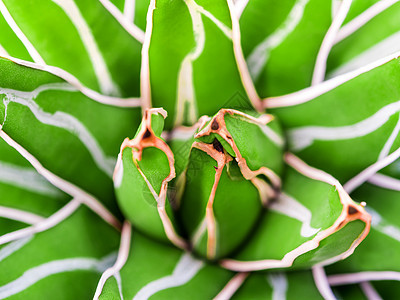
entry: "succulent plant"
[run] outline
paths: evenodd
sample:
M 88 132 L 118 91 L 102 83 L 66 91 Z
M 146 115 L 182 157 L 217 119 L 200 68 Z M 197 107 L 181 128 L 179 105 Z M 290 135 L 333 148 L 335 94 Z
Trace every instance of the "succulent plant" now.
M 396 299 L 400 291 L 400 221 L 398 217 L 400 185 L 400 130 L 398 18 L 400 14 L 400 2 L 393 0 L 295 0 L 124 0 L 56 0 L 30 1 L 0 0 L 0 299 L 294 299 Z

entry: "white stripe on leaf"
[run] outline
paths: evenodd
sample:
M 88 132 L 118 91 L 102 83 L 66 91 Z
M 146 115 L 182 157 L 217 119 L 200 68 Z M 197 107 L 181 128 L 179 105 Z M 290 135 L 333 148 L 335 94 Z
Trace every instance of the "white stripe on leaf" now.
M 138 107 L 142 104 L 140 98 L 122 98 L 104 95 L 97 92 L 83 85 L 76 77 L 64 70 L 58 67 L 34 63 L 9 56 L 3 55 L 1 56 L 19 65 L 34 69 L 48 72 L 64 80 L 70 84 L 78 90 L 83 94 L 92 100 L 107 105 L 119 107 Z
M 199 5 L 193 0 L 185 0 L 186 4 L 189 1 L 189 2 L 193 2 L 194 6 L 195 9 L 200 13 L 206 17 L 216 25 L 228 39 L 232 39 L 232 30 L 219 20 L 212 14 L 208 11 L 203 8 L 203 7 Z
M 117 272 L 114 276 L 117 283 L 118 290 L 119 294 L 121 300 L 125 300 L 124 299 L 122 291 L 122 284 L 120 272 Z
M 247 62 L 251 76 L 255 81 L 258 79 L 270 56 L 271 51 L 279 46 L 295 29 L 302 19 L 306 5 L 308 4 L 309 0 L 297 0 L 288 15 L 284 22 L 269 36 L 253 49 L 253 50 L 247 58 Z
M 344 0 L 332 0 L 331 7 L 331 16 L 332 20 L 333 20 L 338 12 L 341 5 L 343 1 Z
M 0 137 L 9 145 L 19 152 L 36 170 L 40 174 L 56 187 L 75 198 L 78 198 L 82 203 L 86 205 L 97 214 L 105 221 L 118 230 L 120 231 L 121 225 L 118 219 L 97 199 L 77 186 L 65 180 L 43 167 L 43 166 L 36 157 L 35 157 L 3 131 L 0 125 Z
M 88 53 L 90 59 L 100 87 L 101 92 L 105 94 L 110 95 L 119 96 L 120 94 L 119 88 L 114 83 L 105 61 L 99 49 L 95 39 L 89 27 L 81 13 L 78 7 L 73 0 L 51 0 L 56 4 L 61 7 L 66 14 L 74 25 Z
M 362 13 L 342 27 L 336 36 L 335 43 L 338 43 L 349 36 L 359 29 L 376 16 L 398 2 L 400 0 L 381 0 L 370 7 Z
M 184 58 L 181 64 L 178 74 L 178 85 L 177 98 L 176 113 L 175 126 L 178 126 L 184 123 L 185 119 L 184 115 L 187 107 L 187 117 L 189 122 L 193 124 L 198 120 L 197 114 L 194 84 L 193 81 L 193 62 L 199 58 L 204 49 L 206 37 L 202 16 L 203 15 L 209 19 L 230 39 L 232 39 L 232 30 L 220 21 L 208 11 L 198 4 L 193 0 L 185 0 L 185 4 L 187 5 L 192 21 L 192 27 L 194 34 L 195 46 Z
M 328 276 L 328 281 L 331 286 L 335 286 L 342 285 L 353 284 L 368 281 L 378 281 L 383 280 L 400 281 L 400 272 L 388 271 L 367 271 L 363 272 L 353 273 L 341 274 L 337 274 Z
M 367 212 L 371 215 L 372 218 L 371 225 L 374 229 L 387 236 L 399 242 L 400 242 L 400 227 L 393 225 L 388 222 L 376 211 L 372 208 L 370 207 L 366 207 Z
M 64 112 L 58 111 L 51 113 L 45 112 L 34 100 L 41 92 L 53 90 L 72 92 L 76 90 L 69 84 L 58 83 L 42 85 L 31 92 L 26 92 L 9 89 L 4 89 L 0 88 L 0 93 L 5 95 L 3 101 L 6 112 L 10 103 L 16 103 L 27 107 L 41 123 L 61 128 L 66 130 L 78 138 L 90 153 L 94 161 L 99 168 L 100 169 L 111 178 L 113 173 L 114 167 L 116 162 L 114 157 L 108 157 L 100 146 L 98 142 L 84 125 L 75 117 Z
M 244 272 L 240 273 L 238 273 L 234 275 L 220 292 L 212 299 L 215 300 L 222 300 L 231 299 L 233 296 L 242 285 L 247 278 L 250 273 Z
M 345 63 L 327 75 L 332 78 L 354 70 L 364 66 L 380 59 L 386 56 L 388 56 L 400 51 L 400 32 L 397 32 L 392 35 L 379 42 Z
M 259 125 L 259 127 L 268 139 L 270 139 L 273 143 L 279 147 L 283 147 L 285 143 L 285 142 L 284 138 L 273 130 L 267 125 Z
M 336 298 L 334 295 L 327 278 L 325 271 L 323 267 L 318 265 L 319 266 L 316 266 L 312 267 L 312 272 L 314 280 L 315 283 L 322 297 L 326 300 L 336 300 Z
M 124 5 L 124 9 L 123 13 L 127 20 L 128 20 L 133 23 L 134 23 L 135 13 L 135 7 L 136 1 L 134 0 L 125 0 Z
M 45 231 L 55 226 L 65 220 L 77 210 L 81 204 L 79 200 L 73 199 L 67 204 L 65 206 L 49 217 L 33 224 L 32 226 L 11 232 L 0 236 L 0 245 L 16 240 L 30 236 L 37 233 Z
M 373 132 L 378 129 L 388 121 L 390 117 L 400 111 L 400 100 L 383 107 L 373 115 L 357 123 L 351 125 L 334 127 L 318 126 L 307 126 L 290 129 L 288 132 L 290 142 L 294 151 L 300 151 L 312 145 L 315 140 L 326 141 L 351 139 L 361 137 Z
M 383 188 L 390 189 L 396 191 L 400 191 L 400 180 L 389 176 L 378 173 L 377 173 L 373 175 L 368 179 L 368 182 L 381 187 Z
M 250 261 L 242 261 L 231 259 L 225 259 L 220 261 L 221 265 L 226 268 L 235 271 L 243 272 L 269 269 L 274 268 L 284 268 L 292 266 L 295 259 L 301 255 L 319 247 L 321 241 L 333 234 L 344 224 L 349 222 L 348 213 L 343 209 L 340 215 L 329 228 L 319 232 L 315 237 L 305 242 L 296 248 L 286 253 L 281 260 L 277 259 L 269 259 Z M 329 184 L 335 186 L 340 198 L 341 203 L 346 207 L 355 204 L 346 192 L 337 179 L 321 170 L 311 167 L 291 153 L 286 153 L 284 157 L 286 163 L 297 171 L 303 175 L 312 179 L 324 182 Z M 322 265 L 326 263 L 331 263 L 344 259 L 353 253 L 355 249 L 368 234 L 370 226 L 370 217 L 360 205 L 357 209 L 360 213 L 357 218 L 366 224 L 365 228 L 347 250 L 340 254 L 317 264 Z
M 400 114 L 396 125 L 381 151 L 379 155 L 378 160 L 380 160 L 387 156 L 389 154 L 394 142 L 396 139 L 400 130 Z
M 59 197 L 63 195 L 61 191 L 56 188 L 52 185 L 34 170 L 33 169 L 19 166 L 3 162 L 0 161 L 0 182 L 21 188 L 22 189 L 33 192 L 38 194 L 50 196 L 55 197 Z
M 273 211 L 287 216 L 293 218 L 302 222 L 301 232 L 301 236 L 306 237 L 310 237 L 316 234 L 322 228 L 313 228 L 311 225 L 312 215 L 311 211 L 294 198 L 284 193 L 282 193 L 279 198 L 275 201 L 271 203 L 271 204 L 268 208 Z
M 243 52 L 241 45 L 241 35 L 240 28 L 239 19 L 235 13 L 233 4 L 232 0 L 227 0 L 228 7 L 232 23 L 232 41 L 235 58 L 240 77 L 246 92 L 246 93 L 254 108 L 261 113 L 265 110 L 263 108 L 262 102 L 257 92 L 250 74 Z
M 46 219 L 41 216 L 37 215 L 33 213 L 17 209 L 3 206 L 0 206 L 0 217 L 9 219 L 33 225 L 33 224 L 37 224 L 45 220 Z
M 106 282 L 109 278 L 113 276 L 116 278 L 120 294 L 123 300 L 121 288 L 121 280 L 119 272 L 126 262 L 128 258 L 131 241 L 131 233 L 132 231 L 131 224 L 126 220 L 122 227 L 120 246 L 118 254 L 117 259 L 114 265 L 106 269 L 102 275 L 98 283 L 94 297 L 94 299 L 98 299 L 102 292 L 104 286 Z
M 146 18 L 146 28 L 145 33 L 143 39 L 143 44 L 141 52 L 141 58 L 140 81 L 141 103 L 142 111 L 152 107 L 151 102 L 150 72 L 149 61 L 149 51 L 150 45 L 153 29 L 153 13 L 156 7 L 155 0 L 150 0 L 150 2 L 147 13 Z
M 118 188 L 121 186 L 123 178 L 124 170 L 122 160 L 122 154 L 120 153 L 119 152 L 117 162 L 115 168 L 116 172 L 113 178 L 114 187 L 117 188 Z
M 19 27 L 9 12 L 7 8 L 2 0 L 0 0 L 0 11 L 4 18 L 7 23 L 19 39 L 23 44 L 32 58 L 34 62 L 42 65 L 46 65 L 43 59 L 35 48 Z
M 14 253 L 19 250 L 27 244 L 33 239 L 33 236 L 31 235 L 8 244 L 9 245 L 7 245 L 0 249 L 0 262 L 8 257 Z
M 81 257 L 77 258 L 70 258 L 48 262 L 25 271 L 22 276 L 12 281 L 5 285 L 0 287 L 0 299 L 3 299 L 19 293 L 23 291 L 41 280 L 52 275 L 61 273 L 86 270 L 84 271 L 92 271 L 96 273 L 101 273 L 112 264 L 116 257 L 115 252 L 101 259 Z
M 234 5 L 235 11 L 236 14 L 238 18 L 240 18 L 244 10 L 248 4 L 249 2 L 249 0 L 237 0 Z
M 400 157 L 400 146 L 399 148 L 389 155 L 371 165 L 358 174 L 348 181 L 343 186 L 347 193 L 350 193 L 356 189 L 369 179 L 380 170 L 392 163 Z
M 194 258 L 190 254 L 184 253 L 181 257 L 176 266 L 172 274 L 151 282 L 146 285 L 135 295 L 134 300 L 144 300 L 149 298 L 153 295 L 162 290 L 184 285 L 192 279 L 204 266 L 204 262 Z
M 207 229 L 207 224 L 205 216 L 198 225 L 194 232 L 192 239 L 192 242 L 193 246 L 197 246 L 205 234 Z
M 364 73 L 368 72 L 385 64 L 392 60 L 397 59 L 400 55 L 400 51 L 399 51 L 372 63 L 351 72 L 338 76 L 314 86 L 303 89 L 296 92 L 280 96 L 273 97 L 269 97 L 264 99 L 264 107 L 267 108 L 285 107 L 298 105 L 306 102 L 311 101 L 324 94 Z
M 108 11 L 120 24 L 128 33 L 138 41 L 143 44 L 144 42 L 144 32 L 132 22 L 121 13 L 120 11 L 111 1 L 107 0 L 99 0 L 101 3 Z
M 193 0 L 185 0 L 185 4 L 187 5 L 192 21 L 192 27 L 194 34 L 195 46 L 184 58 L 181 64 L 178 74 L 178 85 L 177 98 L 176 113 L 175 126 L 178 126 L 184 123 L 185 119 L 184 115 L 187 107 L 187 117 L 189 122 L 194 124 L 198 119 L 197 114 L 194 84 L 193 81 L 193 62 L 199 58 L 204 49 L 206 37 L 202 16 L 203 15 L 210 19 L 229 39 L 232 39 L 232 30 L 229 28 L 216 18 L 209 12 L 199 5 Z
M 283 273 L 270 273 L 268 274 L 267 274 L 266 278 L 268 282 L 272 288 L 272 300 L 283 300 L 287 298 L 288 282 L 286 275 Z
M 187 107 L 188 121 L 194 124 L 198 119 L 197 115 L 195 93 L 193 79 L 193 62 L 200 56 L 203 51 L 205 43 L 205 32 L 201 14 L 198 9 L 198 5 L 192 0 L 186 0 L 185 2 L 188 8 L 192 21 L 193 33 L 194 31 L 195 46 L 184 58 L 181 64 L 178 74 L 178 83 L 177 100 L 176 111 L 175 126 L 178 126 L 184 123 L 185 119 L 184 115 Z
M 383 300 L 383 299 L 376 290 L 370 282 L 361 282 L 360 285 L 360 287 L 367 299 L 372 300 Z
M 317 56 L 316 62 L 314 68 L 312 79 L 312 85 L 318 84 L 324 81 L 325 77 L 326 67 L 327 60 L 332 47 L 333 47 L 335 39 L 341 26 L 345 19 L 349 11 L 351 5 L 353 0 L 343 0 L 338 11 L 323 40 Z

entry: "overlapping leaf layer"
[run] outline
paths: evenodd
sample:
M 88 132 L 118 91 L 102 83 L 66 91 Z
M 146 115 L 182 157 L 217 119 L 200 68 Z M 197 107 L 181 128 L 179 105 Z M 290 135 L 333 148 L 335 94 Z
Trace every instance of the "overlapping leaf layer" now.
M 367 1 L 351 0 L 267 0 L 124 0 L 58 0 L 30 1 L 0 0 L 0 299 L 253 299 L 395 299 L 399 291 L 400 269 L 399 253 L 400 231 L 398 195 L 400 191 L 399 156 L 400 108 L 398 34 L 399 2 L 394 0 Z

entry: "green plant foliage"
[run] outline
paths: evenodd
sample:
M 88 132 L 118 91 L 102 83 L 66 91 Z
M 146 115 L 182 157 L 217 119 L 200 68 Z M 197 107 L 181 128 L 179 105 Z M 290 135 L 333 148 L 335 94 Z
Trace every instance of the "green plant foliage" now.
M 386 3 L 378 1 L 360 1 L 358 0 L 353 2 L 343 27 L 347 26 L 345 33 L 335 41 L 335 45 L 332 49 L 332 54 L 328 62 L 328 77 L 336 76 L 353 70 L 382 57 L 392 54 L 400 49 L 397 42 L 399 38 L 398 32 L 400 27 L 397 21 L 400 10 L 400 4 L 394 1 L 392 7 L 384 11 L 362 27 L 356 31 L 351 30 L 353 24 L 357 21 L 356 17 L 361 13 L 367 9 L 371 9 L 374 5 L 381 5 Z M 389 5 L 391 1 L 387 1 L 386 4 Z
M 389 0 L 236 0 L 53 0 L 33 1 L 0 0 L 0 299 L 257 299 L 395 299 L 400 292 L 400 222 L 398 217 L 400 184 L 400 107 L 398 34 L 399 2 Z
M 305 0 L 286 0 L 278 2 L 272 1 L 255 0 L 248 3 L 241 16 L 241 29 L 243 37 L 243 50 L 248 63 L 250 72 L 261 97 L 280 95 L 291 92 L 307 87 L 311 80 L 316 57 L 322 41 L 332 21 L 331 12 L 331 1 Z

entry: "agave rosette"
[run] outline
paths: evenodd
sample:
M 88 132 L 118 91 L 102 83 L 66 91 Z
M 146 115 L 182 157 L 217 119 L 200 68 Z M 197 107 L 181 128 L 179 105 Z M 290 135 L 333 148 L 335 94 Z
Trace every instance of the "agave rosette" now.
M 386 0 L 369 3 L 347 0 L 327 2 L 315 0 L 281 1 L 278 5 L 272 1 L 188 0 L 93 1 L 45 1 L 39 2 L 5 0 L 0 2 L 0 225 L 0 270 L 0 298 L 26 298 L 99 299 L 198 298 L 236 299 L 285 297 L 299 299 L 372 297 L 380 293 L 383 298 L 391 298 L 400 287 L 392 280 L 399 280 L 399 229 L 397 197 L 400 190 L 398 166 L 399 150 L 399 86 L 400 68 L 393 44 L 396 39 L 399 4 Z M 32 15 L 45 13 L 49 17 L 36 19 Z

